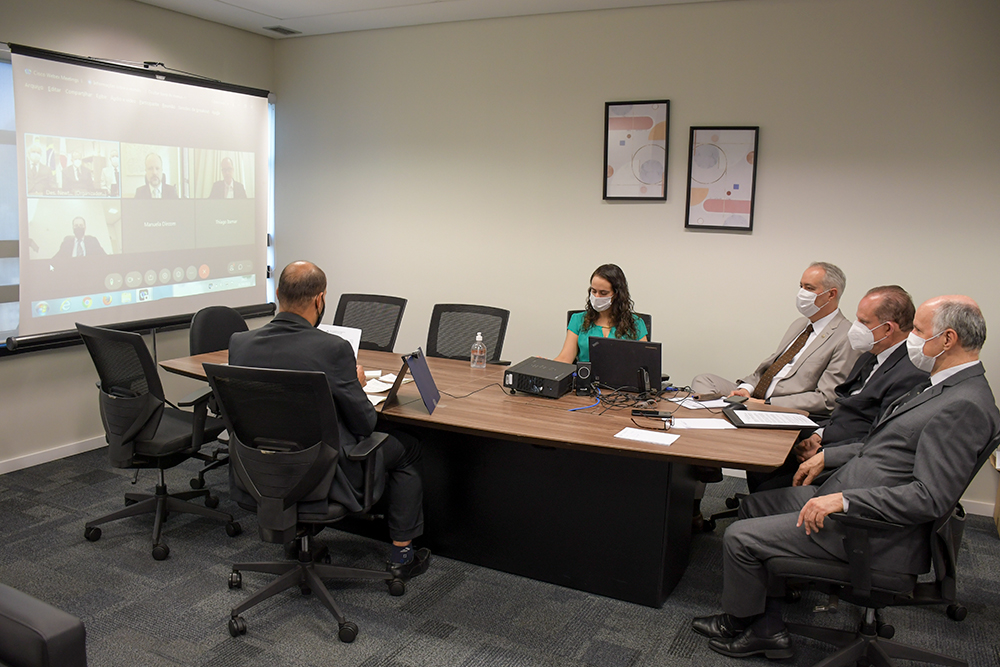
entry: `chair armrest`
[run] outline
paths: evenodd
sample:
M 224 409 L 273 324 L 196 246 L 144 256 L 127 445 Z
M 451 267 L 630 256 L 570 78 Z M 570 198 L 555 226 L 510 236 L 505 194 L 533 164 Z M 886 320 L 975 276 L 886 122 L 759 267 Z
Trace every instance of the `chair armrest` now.
M 212 397 L 212 391 L 210 386 L 205 386 L 186 395 L 178 401 L 178 406 L 185 407 L 189 407 L 196 406 L 203 401 L 207 403 L 208 399 Z
M 487 364 L 490 365 L 509 366 L 511 363 L 511 361 L 497 360 L 495 361 L 488 361 Z
M 377 499 L 374 497 L 376 470 L 376 460 L 375 453 L 388 437 L 388 433 L 374 432 L 357 444 L 347 458 L 353 461 L 364 461 L 364 506 L 365 510 L 371 507 Z
M 840 524 L 844 533 L 843 539 L 845 550 L 850 568 L 852 588 L 856 594 L 867 596 L 871 594 L 872 584 L 871 550 L 869 536 L 872 531 L 895 531 L 902 530 L 905 526 L 898 524 L 875 519 L 851 516 L 841 512 L 829 514 L 828 518 Z
M 84 624 L 76 617 L 13 588 L 0 584 L 0 662 L 21 667 L 47 667 L 56 665 L 68 667 L 87 667 Z

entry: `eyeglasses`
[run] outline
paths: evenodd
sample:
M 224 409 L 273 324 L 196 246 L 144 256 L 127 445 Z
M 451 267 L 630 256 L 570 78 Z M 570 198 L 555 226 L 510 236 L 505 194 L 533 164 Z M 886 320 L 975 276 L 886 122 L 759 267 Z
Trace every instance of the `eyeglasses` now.
M 630 419 L 637 427 L 648 430 L 661 431 L 659 430 L 667 431 L 672 427 L 674 418 L 672 416 L 668 417 L 648 417 L 647 419 L 662 423 L 662 426 L 658 426 L 650 425 L 651 422 L 646 422 L 645 424 L 637 422 L 634 417 Z

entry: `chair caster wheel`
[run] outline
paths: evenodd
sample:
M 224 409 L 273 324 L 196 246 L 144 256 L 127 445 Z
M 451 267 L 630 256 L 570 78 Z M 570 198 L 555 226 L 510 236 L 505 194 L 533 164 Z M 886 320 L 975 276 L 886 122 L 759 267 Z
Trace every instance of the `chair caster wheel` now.
M 228 583 L 229 589 L 238 589 L 242 587 L 242 576 L 240 571 L 236 570 L 231 572 Z
M 388 581 L 388 590 L 391 596 L 402 596 L 405 592 L 405 582 L 401 579 L 395 578 Z
M 879 637 L 886 639 L 893 639 L 895 631 L 894 626 L 884 623 L 879 622 L 877 626 L 876 633 Z
M 204 479 L 200 478 L 192 478 L 189 483 L 192 489 L 199 490 L 205 487 L 205 483 Z
M 949 618 L 955 621 L 963 621 L 967 616 L 968 612 L 967 608 L 960 604 L 955 603 L 948 606 L 946 612 Z
M 740 499 L 733 497 L 729 497 L 725 499 L 725 506 L 729 509 L 737 509 L 740 505 Z
M 231 636 L 234 638 L 247 633 L 247 624 L 240 616 L 231 618 L 228 622 L 228 629 Z
M 704 520 L 702 531 L 707 533 L 712 532 L 716 529 L 717 524 L 716 520 L 712 518 L 709 518 Z
M 303 596 L 307 596 L 311 595 L 312 591 L 310 587 L 303 585 L 304 586 L 300 586 L 300 591 Z
M 339 625 L 338 637 L 341 642 L 346 643 L 352 643 L 356 638 L 358 633 L 358 629 L 357 625 L 349 621 L 347 621 Z
M 85 539 L 89 541 L 94 542 L 100 539 L 102 532 L 100 528 L 95 526 L 96 527 L 86 527 L 84 533 Z
M 152 555 L 155 560 L 162 561 L 167 559 L 169 555 L 169 547 L 165 544 L 155 544 L 152 550 Z
M 227 535 L 231 537 L 235 537 L 241 534 L 242 530 L 241 525 L 237 522 L 233 521 L 226 524 L 226 531 Z M 218 504 L 218 500 L 216 498 L 216 505 Z
M 219 506 L 220 501 L 217 496 L 208 495 L 205 499 L 204 503 L 207 508 L 213 509 Z

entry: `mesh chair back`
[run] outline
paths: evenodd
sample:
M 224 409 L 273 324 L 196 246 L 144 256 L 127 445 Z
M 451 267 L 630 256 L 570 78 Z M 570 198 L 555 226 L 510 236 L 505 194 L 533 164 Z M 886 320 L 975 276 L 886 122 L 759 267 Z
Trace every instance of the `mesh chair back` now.
M 342 294 L 333 321 L 334 325 L 358 328 L 363 332 L 359 348 L 392 352 L 407 301 L 398 297 L 364 294 Z
M 83 325 L 78 323 L 77 328 L 86 345 L 99 375 L 101 392 L 100 407 L 112 464 L 118 467 L 130 467 L 134 454 L 133 441 L 152 438 L 159 424 L 165 402 L 162 387 L 152 358 L 140 334 Z
M 228 349 L 230 336 L 235 333 L 247 331 L 248 327 L 243 317 L 234 309 L 227 306 L 210 306 L 197 311 L 192 318 L 189 333 L 189 354 L 194 355 Z
M 204 364 L 205 370 L 231 436 L 230 455 L 239 486 L 252 495 L 258 506 L 258 524 L 262 540 L 284 544 L 294 538 L 297 521 L 297 503 L 326 500 L 336 470 L 339 436 L 336 413 L 326 376 L 320 372 L 293 371 Z
M 487 350 L 487 362 L 496 362 L 500 360 L 509 314 L 508 310 L 486 306 L 462 304 L 438 304 L 433 307 L 428 336 L 426 355 L 432 357 L 438 357 L 469 360 L 471 347 L 475 341 L 477 333 L 481 331 Z
M 642 313 L 636 313 L 644 322 L 646 326 L 648 336 L 650 341 L 653 340 L 651 331 L 652 321 L 651 315 Z M 573 315 L 585 311 L 579 310 L 569 310 L 567 313 L 567 324 L 568 324 Z

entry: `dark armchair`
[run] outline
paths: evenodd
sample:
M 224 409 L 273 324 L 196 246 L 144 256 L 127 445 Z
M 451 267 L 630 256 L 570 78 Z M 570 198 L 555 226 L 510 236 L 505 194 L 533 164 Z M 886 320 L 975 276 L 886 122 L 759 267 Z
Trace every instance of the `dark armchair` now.
M 471 347 L 476 338 L 477 333 L 482 333 L 487 352 L 487 363 L 505 365 L 510 363 L 501 361 L 501 356 L 509 314 L 508 310 L 487 306 L 464 304 L 436 304 L 433 309 L 429 327 L 426 351 L 426 356 L 469 360 Z
M 229 581 L 230 588 L 242 588 L 242 571 L 276 574 L 278 578 L 232 610 L 228 628 L 233 637 L 246 633 L 247 625 L 241 614 L 263 601 L 296 585 L 305 593 L 313 593 L 338 621 L 340 641 L 353 642 L 359 629 L 347 619 L 322 581 L 328 579 L 373 579 L 387 581 L 391 595 L 403 595 L 406 584 L 387 571 L 333 566 L 325 547 L 316 548 L 310 541 L 319 531 L 349 515 L 348 509 L 328 497 L 338 468 L 339 436 L 336 409 L 325 374 L 318 372 L 292 371 L 205 364 L 205 369 L 230 433 L 230 456 L 237 486 L 254 498 L 254 505 L 245 508 L 256 512 L 261 540 L 279 545 L 298 540 L 298 561 L 235 563 Z M 358 500 L 366 512 L 378 499 L 375 495 L 377 463 L 375 454 L 387 435 L 375 432 L 355 448 L 349 458 L 363 462 L 364 475 L 363 498 Z
M 359 348 L 392 352 L 399 329 L 407 300 L 399 297 L 365 294 L 341 294 L 333 322 L 334 325 L 359 328 L 362 332 Z

